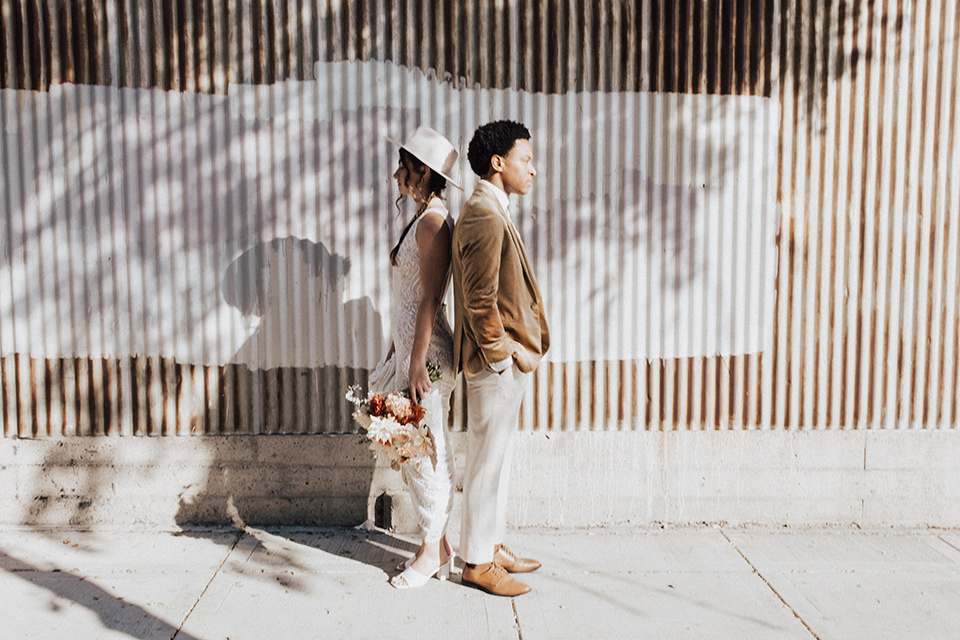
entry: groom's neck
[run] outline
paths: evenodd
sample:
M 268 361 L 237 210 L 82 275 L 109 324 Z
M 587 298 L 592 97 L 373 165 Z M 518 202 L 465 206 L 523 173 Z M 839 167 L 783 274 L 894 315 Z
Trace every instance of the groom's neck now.
M 497 187 L 507 195 L 511 195 L 511 192 L 508 190 L 503 181 L 500 173 L 495 171 L 491 171 L 487 176 L 482 177 L 482 179 Z

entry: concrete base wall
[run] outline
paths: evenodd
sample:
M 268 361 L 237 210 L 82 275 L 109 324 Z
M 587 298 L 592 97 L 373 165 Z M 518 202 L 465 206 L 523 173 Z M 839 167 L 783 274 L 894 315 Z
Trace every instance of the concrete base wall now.
M 519 433 L 513 468 L 511 523 L 516 526 L 555 526 L 578 527 L 631 524 L 714 522 L 798 526 L 833 524 L 960 527 L 960 431 L 736 431 Z M 0 524 L 45 525 L 146 525 L 169 529 L 187 523 L 355 525 L 368 518 L 406 532 L 414 527 L 411 508 L 398 473 L 376 463 L 358 435 L 21 440 L 0 439 Z M 452 434 L 459 469 L 463 468 L 466 439 L 464 434 Z M 450 527 L 455 534 L 459 524 L 459 491 Z

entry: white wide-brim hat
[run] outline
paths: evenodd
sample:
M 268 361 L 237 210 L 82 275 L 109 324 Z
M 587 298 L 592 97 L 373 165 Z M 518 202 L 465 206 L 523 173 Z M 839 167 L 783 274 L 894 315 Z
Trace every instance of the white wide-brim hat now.
M 386 136 L 385 139 L 395 145 L 407 151 L 432 170 L 439 174 L 455 187 L 462 190 L 460 186 L 452 176 L 457 166 L 458 152 L 450 142 L 438 132 L 427 126 L 419 126 L 409 137 L 405 143 L 400 143 Z

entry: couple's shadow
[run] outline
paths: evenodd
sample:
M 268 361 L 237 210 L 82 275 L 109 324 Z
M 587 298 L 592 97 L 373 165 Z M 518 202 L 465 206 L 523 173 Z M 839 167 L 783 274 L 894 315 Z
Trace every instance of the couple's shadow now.
M 371 452 L 360 442 L 311 437 L 298 442 L 296 453 L 284 450 L 284 439 L 233 441 L 215 449 L 204 483 L 183 488 L 176 522 L 187 527 L 182 535 L 191 535 L 190 525 L 233 523 L 241 537 L 254 537 L 259 544 L 258 567 L 278 580 L 292 581 L 285 567 L 321 567 L 335 559 L 312 554 L 310 549 L 377 568 L 392 577 L 399 563 L 416 553 L 420 544 L 388 531 L 394 506 Z M 244 371 L 246 397 L 235 400 L 255 405 L 276 402 L 261 372 L 270 370 L 307 379 L 311 384 L 297 386 L 295 429 L 281 428 L 279 432 L 302 434 L 344 433 L 353 424 L 345 394 L 348 383 L 367 387 L 368 365 L 383 356 L 382 318 L 368 297 L 344 301 L 351 259 L 332 252 L 322 243 L 290 236 L 260 242 L 240 253 L 224 270 L 221 286 L 222 299 L 257 325 L 236 353 L 231 366 Z M 232 432 L 277 433 L 271 420 L 254 412 L 250 426 Z M 281 462 L 257 467 L 240 458 L 250 449 L 254 459 Z M 383 528 L 349 528 L 370 518 Z M 285 468 L 309 460 L 305 473 Z M 332 526 L 337 529 L 305 529 Z
M 260 526 L 332 526 L 357 524 L 368 518 L 368 503 L 375 472 L 374 457 L 353 438 L 322 438 L 321 434 L 350 434 L 354 425 L 346 393 L 351 384 L 366 387 L 369 370 L 384 351 L 381 317 L 370 297 L 345 299 L 352 260 L 328 250 L 325 244 L 291 236 L 262 241 L 244 250 L 223 269 L 221 289 L 223 300 L 241 313 L 249 329 L 229 364 L 224 366 L 219 413 L 208 420 L 217 427 L 215 434 L 272 436 L 249 439 L 233 438 L 213 444 L 205 478 L 182 488 L 176 523 L 198 525 L 246 524 Z M 296 440 L 273 436 L 298 435 Z
M 307 530 L 285 527 L 244 527 L 244 532 L 255 538 L 271 560 L 268 564 L 309 571 L 314 564 L 302 556 L 305 549 L 316 550 L 345 561 L 361 563 L 382 571 L 389 577 L 399 573 L 399 565 L 414 555 L 419 548 L 419 544 L 410 541 L 399 535 L 380 529 L 369 530 L 362 528 L 327 530 Z M 326 557 L 322 562 L 328 567 L 330 561 Z
M 249 318 L 256 318 L 256 330 L 235 353 L 233 362 L 261 369 L 285 367 L 352 366 L 377 360 L 383 351 L 382 318 L 369 297 L 344 301 L 345 282 L 351 268 L 351 259 L 331 252 L 323 243 L 295 237 L 281 237 L 258 243 L 241 254 L 227 267 L 222 280 L 222 294 L 225 301 Z

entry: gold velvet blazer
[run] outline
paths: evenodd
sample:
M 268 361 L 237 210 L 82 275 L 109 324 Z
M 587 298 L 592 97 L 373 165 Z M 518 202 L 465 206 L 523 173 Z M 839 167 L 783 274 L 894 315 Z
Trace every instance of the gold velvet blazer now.
M 469 377 L 479 374 L 490 364 L 513 357 L 522 372 L 532 372 L 549 346 L 549 335 L 541 293 L 517 232 L 490 187 L 478 182 L 472 195 L 463 206 L 452 235 L 452 276 L 454 284 L 454 368 Z

